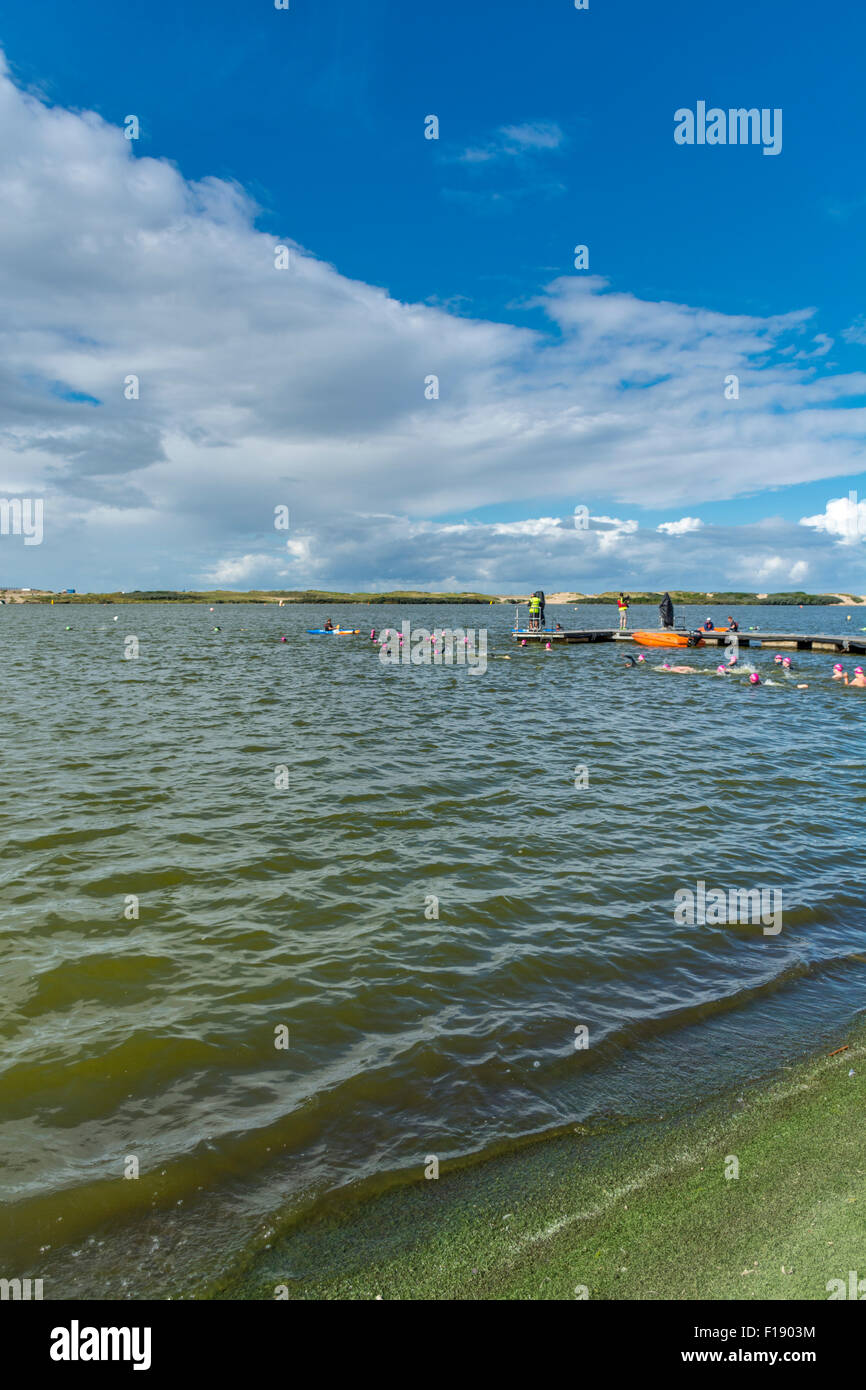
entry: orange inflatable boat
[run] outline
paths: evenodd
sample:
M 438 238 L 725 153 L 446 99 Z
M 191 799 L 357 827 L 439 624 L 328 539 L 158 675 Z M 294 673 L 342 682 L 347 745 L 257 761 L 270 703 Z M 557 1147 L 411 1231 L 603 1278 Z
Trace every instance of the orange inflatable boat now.
M 670 630 L 658 630 L 656 631 L 637 631 L 632 634 L 632 640 L 638 644 L 654 647 L 664 647 L 685 648 L 691 646 L 704 646 L 703 640 L 690 633 Z

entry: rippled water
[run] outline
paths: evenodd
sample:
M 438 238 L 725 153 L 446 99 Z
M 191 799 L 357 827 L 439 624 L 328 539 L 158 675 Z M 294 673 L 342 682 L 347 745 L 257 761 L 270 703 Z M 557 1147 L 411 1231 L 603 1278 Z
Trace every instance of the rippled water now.
M 359 638 L 307 637 L 327 614 L 321 607 L 7 607 L 0 612 L 3 706 L 0 1149 L 4 1260 L 31 1272 L 63 1270 L 63 1293 L 76 1290 L 75 1260 L 144 1229 L 172 1245 L 171 1268 L 183 1287 L 207 1284 L 313 1197 L 423 1169 L 425 1155 L 468 1156 L 588 1117 L 611 1122 L 673 1108 L 804 1048 L 863 1009 L 866 967 L 862 877 L 866 694 L 830 681 L 831 655 L 796 653 L 797 679 L 783 679 L 767 651 L 743 651 L 742 663 L 777 681 L 751 690 L 742 678 L 715 677 L 716 648 L 684 654 L 701 675 L 662 674 L 655 654 L 644 668 L 626 671 L 620 644 L 522 651 L 510 641 L 510 607 L 333 607 L 330 617 L 363 628 Z M 407 617 L 415 625 L 488 628 L 489 669 L 382 665 L 367 633 Z M 723 888 L 773 887 L 783 894 L 783 930 L 770 937 L 758 925 L 677 926 L 672 895 L 700 879 Z M 742 625 L 860 635 L 866 609 L 741 609 Z M 137 1294 L 153 1275 L 103 1256 L 99 1288 Z M 547 610 L 565 626 L 610 626 L 611 609 Z M 631 609 L 632 626 L 656 626 L 655 610 Z M 122 659 L 128 635 L 140 641 L 138 659 Z M 590 1048 L 575 1050 L 577 1026 L 589 1027 Z M 289 789 L 275 787 L 275 767 L 289 768 Z

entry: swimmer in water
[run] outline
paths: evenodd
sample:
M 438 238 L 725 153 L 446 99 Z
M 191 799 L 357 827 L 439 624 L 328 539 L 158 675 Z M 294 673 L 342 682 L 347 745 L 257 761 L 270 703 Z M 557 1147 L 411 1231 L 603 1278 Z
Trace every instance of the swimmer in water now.
M 628 669 L 635 667 L 637 663 L 634 657 L 626 655 L 619 658 L 625 662 Z
M 782 660 L 782 667 L 785 672 L 790 672 L 792 669 L 792 661 L 790 657 L 784 657 Z
M 862 666 L 857 666 L 854 671 L 854 678 L 849 682 L 846 674 L 845 684 L 850 685 L 856 688 L 866 688 L 866 676 Z
M 669 663 L 663 663 L 662 669 L 677 673 L 691 673 L 697 671 L 697 667 L 686 665 L 672 665 Z
M 835 680 L 840 680 L 845 678 L 845 673 L 841 663 L 835 663 L 833 667 L 832 678 Z
M 761 684 L 760 678 L 757 672 L 752 672 L 749 677 L 749 685 L 757 685 Z

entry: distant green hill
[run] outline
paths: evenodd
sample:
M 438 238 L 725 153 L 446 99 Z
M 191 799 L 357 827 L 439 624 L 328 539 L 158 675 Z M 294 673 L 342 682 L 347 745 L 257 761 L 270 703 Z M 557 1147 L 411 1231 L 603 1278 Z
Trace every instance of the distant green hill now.
M 836 594 L 809 594 L 799 591 L 784 593 L 775 593 L 759 598 L 757 594 L 738 591 L 718 591 L 708 598 L 706 592 L 671 590 L 669 595 L 674 603 L 702 606 L 719 607 L 727 604 L 773 606 L 834 605 L 840 602 Z M 631 591 L 629 596 L 632 603 L 660 603 L 663 593 Z M 615 603 L 618 597 L 617 592 L 607 592 L 594 596 L 585 595 L 581 602 Z
M 472 593 L 430 593 L 422 591 L 398 591 L 372 594 L 364 592 L 348 593 L 314 590 L 292 591 L 172 591 L 149 590 L 118 593 L 92 593 L 45 595 L 35 596 L 25 601 L 60 604 L 98 603 L 115 605 L 146 602 L 223 604 L 254 603 L 274 603 L 282 598 L 287 603 L 344 604 L 348 603 L 371 604 L 387 603 L 420 604 L 440 603 L 455 604 L 487 604 L 499 602 L 498 596 Z
M 286 603 L 317 604 L 472 604 L 515 603 L 517 599 L 481 593 L 434 593 L 423 591 L 393 591 L 385 593 L 346 593 L 310 589 L 298 591 L 265 590 L 240 592 L 231 590 L 197 591 L 146 590 L 121 593 L 30 594 L 22 601 L 49 604 L 106 604 L 115 605 L 146 602 L 211 604 L 274 603 L 282 598 Z M 718 591 L 709 599 L 704 591 L 669 591 L 673 603 L 712 607 L 759 605 L 780 606 L 835 605 L 841 602 L 837 594 L 810 594 L 802 592 L 774 593 L 761 598 L 757 594 L 738 591 Z M 578 596 L 579 604 L 616 604 L 618 592 L 609 591 L 599 594 Z M 661 592 L 631 591 L 629 596 L 633 604 L 658 604 L 663 596 Z

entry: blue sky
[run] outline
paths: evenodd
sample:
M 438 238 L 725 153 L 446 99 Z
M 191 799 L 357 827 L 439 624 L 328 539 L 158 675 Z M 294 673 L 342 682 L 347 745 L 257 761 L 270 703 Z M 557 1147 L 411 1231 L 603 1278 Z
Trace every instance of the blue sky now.
M 838 524 L 840 498 L 866 497 L 863 456 L 866 355 L 863 15 L 841 3 L 699 6 L 539 0 L 534 6 L 442 0 L 434 6 L 294 0 L 286 13 L 262 3 L 128 8 L 92 2 L 7 11 L 0 24 L 12 131 L 22 142 L 0 161 L 9 335 L 1 379 L 12 423 L 0 460 L 2 496 L 45 495 L 46 531 L 41 547 L 0 536 L 1 582 L 110 587 L 276 586 L 549 588 L 636 585 L 864 590 L 863 533 Z M 782 109 L 784 146 L 777 157 L 752 146 L 678 146 L 673 139 L 675 110 L 707 106 Z M 279 242 L 292 246 L 304 290 L 281 308 L 282 285 L 232 270 Z M 134 420 L 114 399 L 114 377 L 143 366 L 140 408 Z M 586 502 L 593 516 L 591 545 L 571 551 L 573 506 Z M 415 347 L 420 380 L 439 374 L 440 399 L 415 401 Z M 265 519 L 284 500 L 293 512 L 288 543 Z M 26 228 L 35 206 L 54 209 L 55 227 Z M 119 143 L 127 114 L 139 115 L 141 139 Z M 137 240 L 140 270 L 123 272 L 124 249 Z M 728 371 L 740 377 L 739 401 L 723 401 Z M 589 273 L 574 270 L 575 244 L 589 246 Z M 49 113 L 70 113 L 59 146 Z M 423 139 L 426 115 L 439 117 L 439 140 Z

